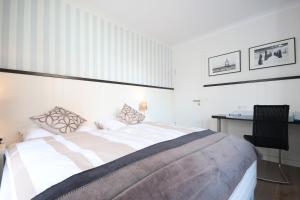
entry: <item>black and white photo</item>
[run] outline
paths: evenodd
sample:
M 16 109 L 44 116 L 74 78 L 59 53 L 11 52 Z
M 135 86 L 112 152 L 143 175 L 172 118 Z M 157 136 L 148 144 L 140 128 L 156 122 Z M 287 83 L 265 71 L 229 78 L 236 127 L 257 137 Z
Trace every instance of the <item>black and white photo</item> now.
M 249 51 L 249 61 L 250 67 L 249 65 L 250 70 L 253 70 L 263 68 L 264 68 L 287 65 L 296 63 L 295 50 L 295 38 L 291 38 L 291 39 L 282 40 L 277 42 L 270 43 L 250 48 Z
M 233 73 L 240 72 L 241 70 L 241 51 L 234 51 L 236 52 L 232 52 L 208 58 L 208 64 L 209 76 L 213 76 L 217 75 Z

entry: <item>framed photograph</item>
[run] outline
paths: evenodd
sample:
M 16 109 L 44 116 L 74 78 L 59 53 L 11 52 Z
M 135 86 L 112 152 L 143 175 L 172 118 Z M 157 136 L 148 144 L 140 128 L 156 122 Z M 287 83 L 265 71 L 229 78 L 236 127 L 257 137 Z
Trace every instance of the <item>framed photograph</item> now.
M 208 66 L 209 76 L 214 76 L 219 75 L 232 73 L 236 73 L 241 71 L 241 51 L 234 51 L 236 52 L 232 52 L 216 56 L 208 58 Z
M 291 39 L 287 39 L 262 45 L 257 46 L 249 48 L 249 68 L 250 70 L 254 70 L 258 69 L 265 68 L 280 66 L 294 64 L 296 64 L 296 55 L 295 42 L 295 38 L 289 38 Z

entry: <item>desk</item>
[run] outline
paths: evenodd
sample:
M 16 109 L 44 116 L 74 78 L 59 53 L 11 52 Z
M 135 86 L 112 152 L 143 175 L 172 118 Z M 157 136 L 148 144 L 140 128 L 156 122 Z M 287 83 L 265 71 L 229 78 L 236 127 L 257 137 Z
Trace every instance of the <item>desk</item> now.
M 217 119 L 217 131 L 220 132 L 221 132 L 221 121 L 222 119 L 231 120 L 249 121 L 254 121 L 251 119 L 239 117 L 228 117 L 227 115 L 223 114 L 219 114 L 217 115 L 212 115 L 212 119 L 213 118 Z M 293 122 L 289 122 L 289 124 L 293 124 L 300 125 L 300 121 L 291 121 Z

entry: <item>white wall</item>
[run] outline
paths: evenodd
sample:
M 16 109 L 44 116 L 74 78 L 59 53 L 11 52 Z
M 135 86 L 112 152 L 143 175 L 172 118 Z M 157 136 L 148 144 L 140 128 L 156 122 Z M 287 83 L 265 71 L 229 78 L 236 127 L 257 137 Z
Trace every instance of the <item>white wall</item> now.
M 146 120 L 153 121 L 174 122 L 174 106 L 173 102 L 174 98 L 172 90 L 166 90 L 151 88 L 113 84 L 55 78 L 3 73 L 0 72 L 0 137 L 4 137 L 5 143 L 11 143 L 17 140 L 17 132 L 27 127 L 31 124 L 29 117 L 40 114 L 49 110 L 56 106 L 61 106 L 77 113 L 88 120 L 87 124 L 92 125 L 98 119 L 110 117 L 114 117 L 121 108 L 125 102 L 138 109 L 138 103 L 146 99 L 148 103 L 148 110 L 146 113 Z
M 0 68 L 56 74 L 98 79 L 133 83 L 167 87 L 172 87 L 172 51 L 167 45 L 152 39 L 147 36 L 137 33 L 102 17 L 101 14 L 94 9 L 89 9 L 88 6 L 84 7 L 73 0 L 0 0 Z M 87 4 L 87 3 L 81 0 L 82 4 Z
M 210 34 L 186 43 L 179 45 L 174 48 L 174 67 L 176 71 L 175 80 L 175 105 L 176 119 L 177 123 L 182 124 L 205 127 L 216 130 L 216 120 L 210 118 L 212 114 L 225 113 L 236 110 L 247 110 L 252 108 L 254 104 L 290 104 L 291 110 L 300 111 L 300 79 L 291 80 L 222 86 L 204 88 L 203 84 L 248 80 L 260 78 L 265 78 L 281 76 L 300 75 L 300 68 L 299 64 L 285 66 L 249 71 L 248 60 L 248 48 L 262 44 L 292 37 L 296 37 L 296 47 L 300 47 L 300 28 L 298 20 L 300 17 L 300 8 L 299 6 L 250 20 L 244 22 Z M 223 75 L 212 77 L 208 77 L 207 68 L 207 58 L 236 50 L 242 50 L 242 72 L 233 74 Z M 300 127 L 290 126 L 290 150 L 284 153 L 284 162 L 294 165 L 300 166 Z M 223 123 L 222 130 L 227 133 L 234 134 L 239 136 L 252 133 L 251 123 L 245 122 L 239 122 L 227 121 Z M 274 160 L 277 154 L 271 150 L 263 150 L 266 159 Z M 191 101 L 195 99 L 201 99 L 200 107 Z M 297 51 L 297 57 L 300 58 L 300 51 Z
M 0 0 L 0 68 L 71 76 L 123 82 L 164 87 L 173 87 L 172 72 L 172 51 L 168 46 L 149 37 L 138 33 L 104 18 L 99 11 L 88 6 L 84 0 Z M 113 117 L 123 104 L 127 103 L 136 107 L 140 101 L 147 100 L 149 109 L 146 115 L 148 120 L 174 122 L 173 103 L 173 91 L 131 86 L 52 78 L 16 74 L 0 73 L 0 137 L 4 137 L 6 143 L 11 143 L 17 140 L 17 132 L 30 124 L 29 117 L 46 111 L 58 105 L 62 106 L 83 116 L 91 123 L 102 117 Z

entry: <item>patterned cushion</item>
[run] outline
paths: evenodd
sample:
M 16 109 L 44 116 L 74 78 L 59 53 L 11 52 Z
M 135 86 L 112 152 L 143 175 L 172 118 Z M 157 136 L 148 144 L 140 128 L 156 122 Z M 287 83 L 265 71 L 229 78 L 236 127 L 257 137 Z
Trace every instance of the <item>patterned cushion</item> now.
M 123 122 L 129 124 L 136 124 L 141 122 L 145 119 L 145 115 L 144 115 L 141 113 L 140 113 L 131 107 L 126 104 L 124 104 L 124 105 L 118 116 L 118 119 Z
M 75 132 L 86 120 L 77 114 L 60 107 L 55 107 L 55 108 L 46 113 L 43 114 L 38 116 L 34 116 L 30 118 L 33 121 L 43 128 L 50 131 L 51 132 L 59 134 L 64 134 L 72 132 Z

